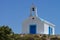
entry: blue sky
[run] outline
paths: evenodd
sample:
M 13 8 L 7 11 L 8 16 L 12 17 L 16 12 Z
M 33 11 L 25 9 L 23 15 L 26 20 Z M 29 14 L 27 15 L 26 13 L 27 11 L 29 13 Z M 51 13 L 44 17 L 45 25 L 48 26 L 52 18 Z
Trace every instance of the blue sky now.
M 50 22 L 55 24 L 56 25 L 55 28 L 55 32 L 56 34 L 60 34 L 60 30 L 59 32 L 60 28 L 60 0 L 0 0 L 0 26 L 4 25 L 8 25 L 11 29 L 12 27 L 12 30 L 16 33 L 21 33 L 22 29 L 21 31 L 22 25 L 23 20 L 24 20 L 28 17 L 29 17 L 30 12 L 30 8 L 32 4 L 33 3 L 34 3 L 38 10 L 38 16 Z

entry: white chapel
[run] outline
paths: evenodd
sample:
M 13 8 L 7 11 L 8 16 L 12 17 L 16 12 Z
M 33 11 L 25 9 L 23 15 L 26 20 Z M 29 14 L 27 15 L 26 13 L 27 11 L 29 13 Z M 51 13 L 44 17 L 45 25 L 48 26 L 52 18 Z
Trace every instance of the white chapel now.
M 30 16 L 23 21 L 22 26 L 22 33 L 25 34 L 49 34 L 54 35 L 55 33 L 55 25 L 47 21 L 40 18 L 37 14 L 37 9 L 33 4 L 30 9 Z

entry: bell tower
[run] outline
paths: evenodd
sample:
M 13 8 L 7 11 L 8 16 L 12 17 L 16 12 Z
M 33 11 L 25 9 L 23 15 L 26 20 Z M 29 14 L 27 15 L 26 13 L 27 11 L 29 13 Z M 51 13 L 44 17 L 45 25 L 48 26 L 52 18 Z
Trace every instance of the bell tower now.
M 37 10 L 36 6 L 32 4 L 31 8 L 30 9 L 30 16 L 36 16 L 37 18 Z

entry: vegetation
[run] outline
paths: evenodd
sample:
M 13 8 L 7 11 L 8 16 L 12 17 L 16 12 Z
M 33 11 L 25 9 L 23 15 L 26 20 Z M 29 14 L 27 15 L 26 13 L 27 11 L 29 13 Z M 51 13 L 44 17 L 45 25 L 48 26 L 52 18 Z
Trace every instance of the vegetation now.
M 41 34 L 15 34 L 12 30 L 12 29 L 7 26 L 0 26 L 0 40 L 60 40 L 60 36 L 58 35 L 59 36 L 55 35 L 51 35 Z

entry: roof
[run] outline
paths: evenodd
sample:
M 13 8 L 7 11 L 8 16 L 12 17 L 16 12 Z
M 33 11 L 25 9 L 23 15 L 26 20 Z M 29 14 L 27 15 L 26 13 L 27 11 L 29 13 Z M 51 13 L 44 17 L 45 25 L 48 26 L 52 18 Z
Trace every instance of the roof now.
M 54 24 L 45 20 L 41 18 L 38 18 L 45 23 L 50 24 L 48 25 L 56 26 Z

